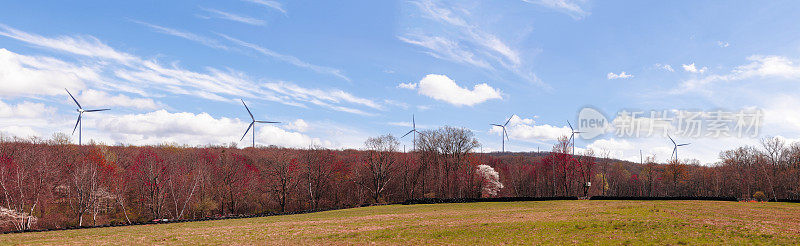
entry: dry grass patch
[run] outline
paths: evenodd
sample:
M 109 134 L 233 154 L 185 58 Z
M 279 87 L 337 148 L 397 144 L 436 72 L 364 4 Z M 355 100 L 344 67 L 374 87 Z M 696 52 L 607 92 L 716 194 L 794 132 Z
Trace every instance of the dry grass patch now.
M 327 244 L 521 244 L 794 244 L 800 241 L 800 204 L 780 203 L 750 203 L 699 201 L 533 201 L 525 202 L 379 206 L 306 214 L 244 219 L 79 230 L 5 235 L 0 236 L 0 244 L 160 244 Z

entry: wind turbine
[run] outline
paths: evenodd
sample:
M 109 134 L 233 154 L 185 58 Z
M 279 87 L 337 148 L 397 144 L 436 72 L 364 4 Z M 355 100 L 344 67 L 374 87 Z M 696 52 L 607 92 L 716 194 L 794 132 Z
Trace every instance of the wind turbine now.
M 678 152 L 678 147 L 689 145 L 690 143 L 677 144 L 669 135 L 670 134 L 667 134 L 669 139 L 670 139 L 674 146 L 672 155 L 673 155 L 675 160 L 677 161 L 678 159 L 677 150 Z
M 573 127 L 572 127 L 570 122 L 568 121 L 567 120 L 570 129 L 571 131 L 571 135 L 569 139 L 572 143 L 572 154 L 574 158 L 574 152 L 575 148 L 574 137 L 575 134 L 583 133 L 584 132 L 576 131 L 575 131 Z
M 253 128 L 252 137 L 252 146 L 254 149 L 255 145 L 255 126 L 254 128 L 255 123 L 263 123 L 272 124 L 279 123 L 281 122 L 269 121 L 259 121 L 255 120 L 254 116 L 245 103 L 242 99 L 240 99 L 247 110 L 248 113 L 252 120 L 240 141 L 242 141 L 251 128 Z
M 81 121 L 83 112 L 84 113 L 91 112 L 96 112 L 109 110 L 111 109 L 96 109 L 84 110 L 82 107 L 70 92 L 65 88 L 65 89 L 69 95 L 79 108 L 75 110 L 79 113 L 79 115 L 72 133 L 74 135 L 75 130 L 78 129 L 79 135 L 79 145 L 81 145 L 82 137 L 82 125 Z
M 511 114 L 513 115 L 502 125 L 498 124 L 491 124 L 489 125 L 500 127 L 502 128 L 502 134 L 501 138 L 502 142 L 502 152 L 506 152 L 504 150 L 504 143 L 506 139 L 510 140 L 507 133 L 506 128 L 510 121 L 513 117 L 515 115 Z
M 412 151 L 415 151 L 416 149 L 416 145 L 415 147 L 416 141 L 416 134 L 418 134 L 422 135 L 422 133 L 421 133 L 416 130 L 415 119 L 414 115 L 412 113 L 412 130 L 411 130 L 402 136 L 401 138 L 403 138 L 408 135 L 412 133 L 413 133 L 413 140 L 412 145 L 413 143 L 413 147 Z

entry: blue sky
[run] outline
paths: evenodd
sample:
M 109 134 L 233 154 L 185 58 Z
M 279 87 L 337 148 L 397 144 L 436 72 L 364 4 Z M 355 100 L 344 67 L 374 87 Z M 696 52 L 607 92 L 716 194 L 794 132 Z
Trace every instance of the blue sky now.
M 693 145 L 681 151 L 681 158 L 693 158 L 705 163 L 716 162 L 719 151 L 747 144 L 758 144 L 759 137 L 780 136 L 792 143 L 800 130 L 800 119 L 797 83 L 800 79 L 800 33 L 798 29 L 800 4 L 792 1 L 751 2 L 747 1 L 715 2 L 685 1 L 645 2 L 576 0 L 433 1 L 289 1 L 245 0 L 237 1 L 149 1 L 143 2 L 93 1 L 69 2 L 9 1 L 0 10 L 0 131 L 7 136 L 49 136 L 56 132 L 70 133 L 77 114 L 63 87 L 71 90 L 86 108 L 111 107 L 111 111 L 84 115 L 84 138 L 112 144 L 154 144 L 168 142 L 193 145 L 238 143 L 242 147 L 250 142 L 239 140 L 250 119 L 238 99 L 245 99 L 258 119 L 281 121 L 285 124 L 258 126 L 256 143 L 305 148 L 312 144 L 335 148 L 359 148 L 367 137 L 385 134 L 403 135 L 409 128 L 411 115 L 415 113 L 418 127 L 429 128 L 448 125 L 471 128 L 482 142 L 484 151 L 500 150 L 500 131 L 489 126 L 516 114 L 509 125 L 508 151 L 527 151 L 550 148 L 557 137 L 567 134 L 566 120 L 574 121 L 581 107 L 595 107 L 611 120 L 620 110 L 720 110 L 759 109 L 765 113 L 758 137 L 684 138 Z M 665 136 L 628 138 L 605 134 L 593 139 L 577 139 L 578 151 L 590 149 L 618 158 L 638 160 L 639 149 L 663 162 L 673 150 Z

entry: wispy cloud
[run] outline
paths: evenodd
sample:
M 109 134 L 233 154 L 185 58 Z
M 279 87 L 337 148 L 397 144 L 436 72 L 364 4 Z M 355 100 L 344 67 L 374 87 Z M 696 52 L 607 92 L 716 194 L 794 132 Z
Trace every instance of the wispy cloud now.
M 656 68 L 670 72 L 674 72 L 674 70 L 672 66 L 668 64 L 664 64 L 656 63 L 655 66 Z
M 448 24 L 461 29 L 466 39 L 487 49 L 492 52 L 500 55 L 505 60 L 498 60 L 501 62 L 507 62 L 514 66 L 520 65 L 521 60 L 519 54 L 498 38 L 477 28 L 476 25 L 469 24 L 465 19 L 460 16 L 454 11 L 437 5 L 433 2 L 429 0 L 427 1 L 420 1 L 414 2 L 426 17 L 439 22 Z
M 217 18 L 238 22 L 251 25 L 262 26 L 266 24 L 266 21 L 247 16 L 239 15 L 214 9 L 206 8 L 200 8 L 203 10 L 213 15 Z
M 280 2 L 267 0 L 242 0 L 244 1 L 262 5 L 276 10 L 282 12 L 283 14 L 287 14 L 287 12 Z
M 580 19 L 590 14 L 585 11 L 582 7 L 573 1 L 567 0 L 521 0 L 528 3 L 535 4 L 543 6 L 557 10 L 565 13 L 571 16 L 576 19 Z
M 19 54 L 0 48 L 0 73 L 4 74 L 0 79 L 0 93 L 10 93 L 14 96 L 60 95 L 64 86 L 78 91 L 91 87 L 99 91 L 90 93 L 94 97 L 112 97 L 127 103 L 115 105 L 152 109 L 157 103 L 146 98 L 134 98 L 127 96 L 111 94 L 112 90 L 138 94 L 146 97 L 154 95 L 188 95 L 216 101 L 232 102 L 241 97 L 272 101 L 293 106 L 305 107 L 307 103 L 334 110 L 363 115 L 375 115 L 358 107 L 363 107 L 374 110 L 383 110 L 383 104 L 337 89 L 306 88 L 289 82 L 257 83 L 246 74 L 229 68 L 221 69 L 208 67 L 203 71 L 195 71 L 179 67 L 176 62 L 169 65 L 162 65 L 159 61 L 146 59 L 115 50 L 94 37 L 88 36 L 81 40 L 92 40 L 92 42 L 76 42 L 77 38 L 71 36 L 54 39 L 24 32 L 1 25 L 0 35 L 17 39 L 27 43 L 55 51 L 64 52 L 80 57 L 91 57 L 72 63 L 50 57 L 32 57 Z M 138 107 L 133 104 L 141 104 L 145 107 Z
M 408 31 L 398 36 L 399 40 L 409 44 L 424 48 L 424 52 L 436 58 L 469 65 L 484 69 L 491 73 L 508 72 L 536 85 L 548 88 L 524 63 L 521 53 L 510 44 L 486 29 L 481 27 L 479 20 L 474 19 L 474 15 L 470 10 L 448 5 L 432 0 L 411 1 L 410 4 L 416 11 L 408 13 L 412 16 L 420 16 L 427 20 L 421 23 L 413 22 L 414 26 L 407 27 Z
M 229 47 L 221 44 L 216 40 L 198 35 L 188 32 L 170 28 L 148 23 L 146 22 L 135 20 L 130 20 L 136 23 L 149 27 L 158 32 L 161 33 L 178 37 L 186 39 L 192 41 L 214 48 L 225 50 L 229 50 Z
M 315 65 L 301 60 L 299 58 L 289 55 L 281 54 L 274 51 L 258 45 L 250 43 L 231 37 L 227 35 L 216 33 L 220 36 L 236 44 L 253 50 L 264 55 L 289 63 L 296 66 L 306 68 L 314 71 L 320 73 L 325 73 L 333 75 L 341 78 L 349 82 L 351 80 L 343 74 L 340 70 L 333 68 Z
M 135 59 L 133 55 L 117 51 L 101 42 L 97 38 L 90 36 L 61 36 L 54 38 L 49 38 L 24 32 L 10 27 L 0 23 L 0 35 L 19 40 L 24 42 L 42 47 L 70 53 L 85 56 L 110 59 L 118 61 L 125 62 Z
M 379 110 L 383 110 L 384 106 L 372 100 L 358 97 L 338 89 L 327 90 L 304 88 L 292 83 L 282 82 L 271 82 L 261 85 L 267 89 L 273 91 L 285 97 L 284 99 L 300 101 L 311 103 L 317 105 L 331 108 L 340 111 L 365 115 L 375 115 L 355 108 L 336 106 L 336 104 L 346 103 L 360 105 Z
M 404 42 L 422 47 L 427 49 L 426 53 L 432 56 L 440 59 L 453 61 L 455 62 L 469 64 L 478 67 L 490 69 L 494 69 L 488 62 L 477 57 L 476 54 L 463 48 L 456 42 L 443 37 L 435 37 L 418 34 L 413 34 L 399 37 L 400 40 Z
M 233 43 L 238 46 L 253 50 L 259 53 L 279 60 L 295 66 L 311 70 L 320 73 L 333 75 L 349 82 L 351 80 L 338 69 L 311 64 L 293 56 L 278 53 L 269 49 L 228 36 L 223 34 L 217 33 L 217 35 Z M 220 43 L 218 40 L 188 32 L 175 29 L 152 24 L 135 20 L 131 20 L 134 22 L 151 28 L 157 31 L 157 32 L 182 38 L 202 44 L 206 46 L 223 50 L 239 50 Z

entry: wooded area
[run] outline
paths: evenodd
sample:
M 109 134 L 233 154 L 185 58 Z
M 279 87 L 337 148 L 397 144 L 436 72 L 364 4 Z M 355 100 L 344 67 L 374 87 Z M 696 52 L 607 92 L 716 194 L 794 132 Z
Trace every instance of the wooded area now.
M 399 202 L 413 198 L 540 197 L 563 196 L 678 196 L 729 197 L 765 199 L 800 199 L 800 143 L 788 145 L 778 138 L 763 139 L 761 146 L 748 146 L 721 152 L 719 163 L 705 167 L 696 161 L 674 161 L 664 164 L 655 162 L 655 157 L 648 157 L 642 164 L 609 159 L 606 154 L 589 151 L 573 157 L 569 140 L 561 137 L 550 152 L 510 153 L 476 153 L 479 143 L 468 129 L 444 127 L 438 129 L 422 131 L 417 139 L 415 152 L 401 153 L 397 139 L 390 135 L 369 138 L 361 150 L 332 150 L 314 147 L 303 149 L 265 147 L 240 149 L 233 146 L 188 147 L 168 145 L 139 147 L 135 146 L 73 145 L 62 134 L 50 139 L 0 139 L 0 221 L 3 231 L 140 222 L 161 219 L 174 220 L 312 209 L 353 207 L 368 204 Z

